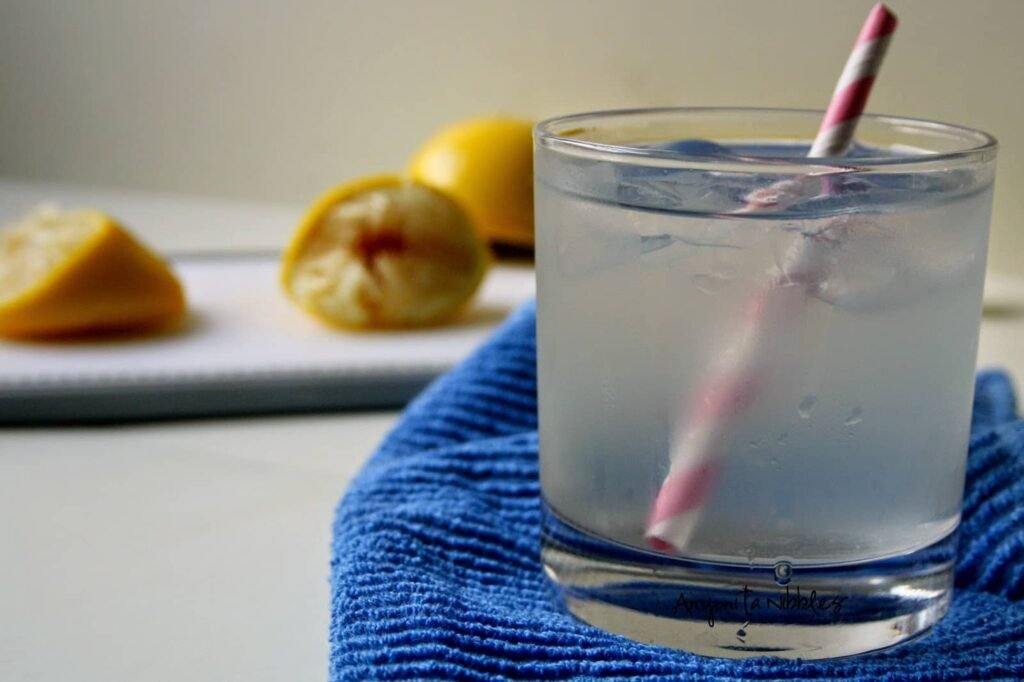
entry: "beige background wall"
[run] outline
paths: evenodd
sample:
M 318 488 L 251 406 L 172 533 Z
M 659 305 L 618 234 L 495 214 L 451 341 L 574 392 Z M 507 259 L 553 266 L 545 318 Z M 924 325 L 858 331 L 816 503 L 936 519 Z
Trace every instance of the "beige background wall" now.
M 586 109 L 631 106 L 718 104 L 823 107 L 870 1 L 846 0 L 199 0 L 117 2 L 104 0 L 0 0 L 0 174 L 269 201 L 305 202 L 327 186 L 356 174 L 399 168 L 409 152 L 436 126 L 467 115 L 500 111 L 538 117 Z M 999 271 L 1024 273 L 1024 235 L 1017 222 L 1024 218 L 1024 42 L 1024 0 L 891 0 L 903 21 L 870 106 L 873 111 L 936 118 L 984 128 L 1002 141 L 992 263 Z

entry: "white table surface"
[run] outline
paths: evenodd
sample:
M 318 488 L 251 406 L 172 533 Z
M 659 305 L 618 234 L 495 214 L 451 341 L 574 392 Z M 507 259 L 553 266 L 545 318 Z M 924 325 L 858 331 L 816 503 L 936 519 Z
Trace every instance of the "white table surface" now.
M 396 418 L 391 412 L 194 421 L 121 426 L 0 430 L 0 679 L 5 682 L 108 681 L 209 681 L 318 680 L 326 677 L 329 592 L 327 581 L 332 513 L 346 485 Z M 280 246 L 291 230 L 300 209 L 122 193 L 0 180 L 0 219 L 17 207 L 53 197 L 66 204 L 91 203 L 118 214 L 150 243 L 167 252 Z M 996 314 L 983 322 L 979 365 L 1005 367 L 1024 377 L 1024 288 L 1013 279 L 993 279 L 991 310 Z

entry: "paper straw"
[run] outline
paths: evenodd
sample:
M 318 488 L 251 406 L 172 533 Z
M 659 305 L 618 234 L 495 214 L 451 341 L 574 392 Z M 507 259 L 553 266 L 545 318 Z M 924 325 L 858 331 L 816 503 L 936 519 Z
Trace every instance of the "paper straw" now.
M 878 3 L 872 9 L 856 41 L 837 83 L 817 135 L 809 152 L 808 157 L 838 156 L 845 153 L 852 142 L 855 130 L 864 109 L 897 23 L 897 18 L 884 4 Z
M 689 409 L 672 446 L 669 471 L 653 504 L 645 535 L 650 546 L 664 552 L 677 552 L 686 546 L 699 518 L 700 512 L 721 469 L 735 420 L 757 397 L 767 367 L 765 329 L 788 327 L 802 312 L 809 294 L 826 276 L 820 250 L 805 240 L 781 268 L 782 272 L 751 301 L 744 317 L 742 329 L 730 347 L 719 356 L 723 359 L 704 386 L 697 391 L 698 399 Z M 872 8 L 849 56 L 808 156 L 812 157 L 841 155 L 848 149 L 897 22 L 896 16 L 881 2 Z M 792 202 L 807 178 L 783 181 L 748 195 L 748 205 L 736 213 L 780 209 Z

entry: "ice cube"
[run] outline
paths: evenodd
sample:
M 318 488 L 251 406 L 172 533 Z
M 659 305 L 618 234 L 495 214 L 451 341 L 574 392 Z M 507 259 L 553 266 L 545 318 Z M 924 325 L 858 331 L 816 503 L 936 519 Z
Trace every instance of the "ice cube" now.
M 895 214 L 866 215 L 851 214 L 826 220 L 822 229 L 815 233 L 803 233 L 801 241 L 780 259 L 780 271 L 817 271 L 817 279 L 808 289 L 809 293 L 844 310 L 863 312 L 890 310 L 910 304 L 947 286 L 957 286 L 974 272 L 980 245 L 944 242 L 942 232 L 931 222 L 916 232 Z M 960 229 L 958 235 L 969 234 L 963 239 L 973 239 L 969 230 Z
M 896 240 L 891 229 L 887 230 L 865 216 L 847 215 L 816 222 L 813 226 L 803 225 L 799 240 L 787 246 L 785 252 L 776 256 L 781 280 L 799 282 L 813 295 L 827 302 L 846 308 L 869 305 L 883 297 L 893 282 L 899 269 L 899 260 L 905 257 L 900 242 Z
M 699 168 L 672 168 L 649 165 L 624 165 L 619 168 L 618 200 L 625 205 L 663 210 L 702 212 L 723 212 L 734 208 L 743 193 L 742 188 L 730 186 L 728 179 L 713 171 Z M 648 145 L 649 149 L 671 151 L 694 157 L 721 157 L 732 156 L 733 152 L 728 148 L 709 141 L 696 139 L 686 139 Z
M 560 233 L 557 244 L 559 266 L 564 276 L 571 279 L 585 278 L 633 260 L 640 255 L 641 243 L 636 234 L 586 224 L 586 220 L 580 220 L 578 224 L 586 225 L 589 229 L 581 230 L 563 229 Z

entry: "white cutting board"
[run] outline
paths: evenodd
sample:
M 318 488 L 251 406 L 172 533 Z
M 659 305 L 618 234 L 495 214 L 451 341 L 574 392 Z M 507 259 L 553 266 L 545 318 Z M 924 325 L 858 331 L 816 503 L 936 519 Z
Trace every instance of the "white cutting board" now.
M 173 264 L 186 289 L 191 316 L 179 331 L 161 336 L 80 342 L 0 342 L 0 422 L 86 421 L 393 406 L 402 405 L 433 378 L 465 357 L 491 333 L 504 317 L 534 293 L 533 269 L 527 266 L 497 266 L 491 271 L 473 303 L 460 318 L 445 326 L 427 330 L 379 333 L 351 333 L 325 327 L 293 306 L 281 292 L 277 279 L 278 260 L 273 254 L 192 256 L 173 259 Z

